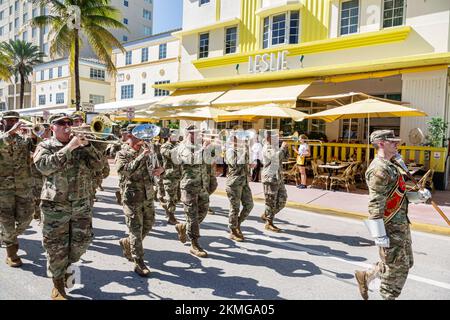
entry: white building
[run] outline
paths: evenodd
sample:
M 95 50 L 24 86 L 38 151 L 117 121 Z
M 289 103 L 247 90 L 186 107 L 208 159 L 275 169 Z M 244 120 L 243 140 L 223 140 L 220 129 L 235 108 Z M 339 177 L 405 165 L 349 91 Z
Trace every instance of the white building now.
M 33 75 L 33 81 L 34 83 L 32 105 L 42 110 L 47 109 L 61 109 L 73 107 L 75 98 L 75 88 L 74 77 L 71 76 L 69 70 L 69 60 L 65 58 L 44 63 L 34 68 Z M 111 78 L 108 74 L 104 65 L 94 60 L 82 58 L 79 63 L 81 101 L 81 105 L 102 103 L 110 99 Z
M 112 87 L 111 100 L 105 105 L 96 106 L 96 110 L 119 109 L 131 106 L 130 101 L 135 105 L 137 101 L 155 102 L 170 94 L 167 90 L 154 89 L 152 86 L 156 84 L 173 83 L 179 81 L 179 40 L 171 35 L 173 30 L 123 44 L 127 53 L 123 53 L 116 48 L 113 52 L 115 64 L 118 71 L 112 82 Z
M 7 41 L 10 39 L 22 39 L 39 46 L 42 51 L 48 54 L 49 47 L 48 38 L 49 28 L 39 29 L 41 28 L 24 27 L 29 20 L 36 16 L 43 15 L 48 13 L 48 8 L 41 8 L 27 0 L 0 0 L 0 42 Z M 151 35 L 153 27 L 153 0 L 111 0 L 110 5 L 115 7 L 121 11 L 122 15 L 121 20 L 129 30 L 112 30 L 113 35 L 120 41 L 129 41 Z M 14 89 L 14 85 L 0 81 L 0 111 L 8 106 L 9 109 L 15 109 L 19 104 L 19 85 Z M 31 106 L 31 85 L 26 85 L 25 92 L 24 107 L 27 108 Z M 93 57 L 92 51 L 88 46 L 82 49 L 81 56 L 86 57 Z

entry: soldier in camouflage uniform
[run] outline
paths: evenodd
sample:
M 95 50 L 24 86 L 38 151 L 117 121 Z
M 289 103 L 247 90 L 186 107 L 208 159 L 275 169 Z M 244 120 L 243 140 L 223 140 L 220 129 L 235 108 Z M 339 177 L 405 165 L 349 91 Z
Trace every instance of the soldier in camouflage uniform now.
M 210 181 L 203 158 L 203 155 L 209 144 L 208 140 L 202 143 L 199 137 L 199 131 L 193 124 L 187 128 L 188 135 L 185 140 L 178 146 L 178 160 L 181 165 L 181 179 L 180 183 L 181 193 L 181 200 L 183 203 L 187 223 L 180 223 L 175 226 L 178 233 L 179 239 L 182 243 L 186 243 L 186 230 L 191 243 L 190 253 L 199 257 L 207 257 L 207 253 L 200 246 L 198 240 L 200 237 L 200 225 L 206 216 L 209 206 L 209 195 L 208 190 Z
M 125 215 L 125 219 L 129 232 L 129 236 L 120 240 L 119 243 L 122 247 L 124 256 L 135 264 L 134 271 L 139 275 L 143 277 L 149 276 L 150 271 L 144 262 L 144 256 L 143 241 L 146 236 L 151 230 L 155 220 L 154 193 L 154 176 L 158 176 L 162 173 L 164 169 L 156 166 L 156 155 L 151 153 L 150 149 L 145 145 L 143 141 L 130 134 L 127 143 L 123 145 L 121 150 L 117 153 L 116 160 L 117 171 L 120 178 L 120 186 L 122 197 L 123 208 Z M 129 133 L 131 133 L 133 126 L 129 126 Z
M 215 144 L 211 143 L 206 149 L 204 153 L 206 156 L 204 157 L 206 170 L 208 179 L 209 179 L 207 183 L 208 187 L 208 193 L 210 197 L 216 190 L 218 186 L 217 178 L 216 173 L 216 165 L 215 161 L 216 153 Z M 205 140 L 207 139 L 212 140 L 212 136 L 208 137 L 208 133 L 205 129 L 202 133 Z M 214 210 L 209 207 L 208 210 L 208 214 L 214 214 Z
M 173 130 L 168 140 L 168 141 L 163 144 L 161 148 L 161 153 L 164 170 L 164 174 L 161 180 L 162 180 L 164 189 L 164 201 L 163 208 L 165 209 L 169 224 L 176 225 L 178 222 L 175 215 L 176 206 L 180 199 L 180 190 L 181 168 L 179 164 L 173 161 L 176 157 L 178 142 L 178 137 Z
M 30 156 L 34 149 L 34 145 L 31 138 L 26 138 L 18 134 L 24 124 L 19 121 L 19 113 L 12 111 L 3 113 L 2 120 L 5 132 L 0 134 L 0 235 L 0 239 L 6 246 L 7 256 L 6 263 L 12 267 L 19 267 L 23 264 L 17 253 L 19 249 L 18 237 L 26 230 L 33 218 L 32 192 L 32 181 L 30 169 L 31 162 Z
M 161 177 L 155 177 L 155 186 L 156 196 L 158 201 L 163 208 L 165 204 L 165 191 L 163 182 L 163 178 L 164 174 L 162 174 Z M 157 162 L 158 166 L 162 167 L 163 163 L 163 158 L 161 154 L 161 148 L 162 144 L 161 142 L 162 138 L 159 136 L 154 138 L 153 149 L 155 153 L 155 158 Z
M 379 248 L 380 257 L 381 261 L 368 271 L 356 271 L 355 275 L 363 299 L 368 300 L 368 283 L 377 277 L 381 278 L 380 293 L 383 299 L 394 299 L 399 296 L 407 278 L 409 270 L 413 265 L 413 257 L 408 214 L 408 199 L 418 192 L 406 192 L 406 186 L 402 176 L 402 169 L 392 160 L 398 153 L 397 149 L 400 139 L 396 138 L 392 130 L 378 130 L 371 134 L 370 139 L 377 151 L 377 155 L 366 171 L 366 180 L 369 190 L 369 218 L 366 222 L 370 232 L 375 239 L 375 243 Z M 427 200 L 426 196 L 423 200 Z
M 229 201 L 230 199 L 229 223 L 230 235 L 230 239 L 237 241 L 244 241 L 244 237 L 240 228 L 243 221 L 247 218 L 253 207 L 253 199 L 248 179 L 249 173 L 249 153 L 248 146 L 244 145 L 238 149 L 238 138 L 232 133 L 230 137 L 232 145 L 226 151 L 226 161 L 228 165 L 228 171 L 226 185 L 226 190 Z M 243 207 L 241 211 L 240 210 L 241 202 Z
M 273 224 L 273 220 L 276 214 L 284 208 L 287 200 L 287 192 L 284 183 L 282 172 L 282 162 L 286 160 L 289 156 L 287 144 L 284 141 L 279 149 L 278 145 L 273 145 L 272 141 L 277 137 L 274 131 L 268 129 L 265 134 L 266 138 L 263 144 L 263 157 L 262 161 L 263 165 L 262 176 L 262 180 L 265 198 L 265 212 L 261 215 L 261 219 L 265 222 L 265 229 L 275 232 L 280 232 L 281 230 Z M 273 142 L 277 144 L 277 140 Z
M 43 246 L 47 253 L 48 269 L 52 276 L 54 285 L 51 295 L 51 299 L 60 300 L 67 299 L 65 288 L 65 280 L 68 276 L 67 270 L 70 264 L 77 262 L 86 251 L 93 237 L 92 222 L 91 189 L 91 170 L 98 170 L 101 166 L 101 159 L 97 150 L 81 135 L 72 136 L 70 128 L 73 123 L 71 118 L 65 114 L 56 114 L 49 118 L 54 137 L 39 144 L 33 159 L 37 169 L 41 172 L 44 178 L 44 185 L 41 195 L 41 205 L 43 232 Z

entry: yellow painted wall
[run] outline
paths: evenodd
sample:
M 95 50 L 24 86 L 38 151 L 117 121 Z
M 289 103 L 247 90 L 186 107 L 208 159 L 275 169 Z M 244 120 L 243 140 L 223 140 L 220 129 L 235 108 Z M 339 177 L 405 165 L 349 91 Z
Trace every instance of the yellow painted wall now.
M 327 39 L 329 34 L 331 3 L 332 0 L 302 0 L 303 6 L 301 10 L 301 42 L 306 42 Z M 261 7 L 261 0 L 241 0 L 242 12 L 239 37 L 240 53 L 252 52 L 261 49 L 262 19 L 254 13 Z
M 302 0 L 303 6 L 301 10 L 301 37 L 302 42 L 307 42 L 311 41 L 327 39 L 329 34 L 330 20 L 331 4 L 331 0 Z

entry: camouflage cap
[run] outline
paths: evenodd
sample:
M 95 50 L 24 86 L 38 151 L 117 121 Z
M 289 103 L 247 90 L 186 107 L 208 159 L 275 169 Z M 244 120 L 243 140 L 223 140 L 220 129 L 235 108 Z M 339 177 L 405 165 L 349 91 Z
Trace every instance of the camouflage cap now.
M 199 132 L 199 130 L 195 125 L 191 125 L 187 127 L 186 130 L 186 131 L 190 133 Z
M 2 114 L 2 119 L 19 119 L 20 117 L 19 113 L 15 111 L 7 111 Z
M 52 115 L 49 119 L 49 123 L 53 124 L 60 120 L 69 119 L 67 120 L 72 120 L 72 118 L 68 115 L 65 113 L 59 113 Z
M 82 112 L 80 111 L 72 113 L 71 117 L 72 119 L 73 120 L 80 119 L 84 121 L 84 116 Z
M 393 130 L 378 130 L 371 133 L 370 138 L 371 143 L 375 142 L 376 141 L 392 141 L 399 142 L 402 140 L 398 137 L 396 137 Z

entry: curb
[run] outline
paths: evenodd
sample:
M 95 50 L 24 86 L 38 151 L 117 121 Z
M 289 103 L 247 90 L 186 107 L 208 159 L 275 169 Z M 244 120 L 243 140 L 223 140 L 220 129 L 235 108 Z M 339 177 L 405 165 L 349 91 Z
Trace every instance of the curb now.
M 289 201 L 286 203 L 286 207 L 308 211 L 321 214 L 328 215 L 350 218 L 359 220 L 363 220 L 367 219 L 367 215 L 361 213 L 341 210 L 337 209 L 324 207 L 301 203 Z M 450 228 L 434 225 L 422 223 L 412 222 L 411 227 L 412 230 L 430 233 L 435 234 L 450 236 Z M 222 190 L 216 190 L 214 194 L 223 196 L 227 196 L 226 192 Z M 264 202 L 264 197 L 254 196 L 253 198 L 255 202 Z

